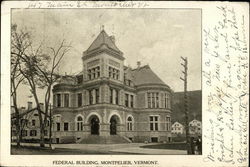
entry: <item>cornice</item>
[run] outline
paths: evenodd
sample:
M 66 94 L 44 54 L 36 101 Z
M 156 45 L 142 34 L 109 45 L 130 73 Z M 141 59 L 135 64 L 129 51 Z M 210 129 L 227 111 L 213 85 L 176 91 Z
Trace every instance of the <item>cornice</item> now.
M 120 59 L 118 60 L 122 60 L 122 61 L 126 59 L 123 57 L 123 53 L 122 52 L 118 52 L 110 48 L 106 47 L 104 48 L 98 48 L 89 52 L 85 51 L 84 53 L 83 51 L 84 56 L 82 58 L 83 61 L 95 56 L 101 53 L 105 52 L 114 57 Z

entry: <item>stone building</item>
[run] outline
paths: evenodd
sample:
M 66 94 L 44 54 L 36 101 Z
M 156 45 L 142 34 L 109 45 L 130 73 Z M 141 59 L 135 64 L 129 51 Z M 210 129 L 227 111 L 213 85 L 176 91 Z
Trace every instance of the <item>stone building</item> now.
M 111 143 L 134 142 L 167 142 L 171 141 L 171 128 L 172 96 L 172 91 L 169 86 L 162 81 L 152 70 L 149 65 L 141 66 L 139 62 L 137 68 L 133 69 L 124 65 L 125 58 L 123 54 L 116 45 L 114 36 L 109 36 L 103 29 L 87 50 L 83 53 L 82 58 L 83 70 L 77 76 L 65 76 L 60 83 L 56 84 L 53 88 L 53 140 L 58 143 L 68 143 L 72 142 L 83 143 Z

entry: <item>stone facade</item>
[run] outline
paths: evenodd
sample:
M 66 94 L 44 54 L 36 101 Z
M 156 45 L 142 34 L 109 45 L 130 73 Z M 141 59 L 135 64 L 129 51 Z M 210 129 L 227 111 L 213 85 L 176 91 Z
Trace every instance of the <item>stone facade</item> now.
M 75 76 L 64 76 L 60 82 L 53 87 L 53 138 L 54 142 L 61 143 L 79 142 L 93 135 L 100 136 L 100 140 L 104 137 L 120 136 L 133 142 L 167 142 L 171 141 L 171 123 L 172 101 L 172 91 L 151 69 L 148 65 L 134 69 L 124 66 L 124 59 L 123 54 L 116 46 L 114 42 L 114 37 L 109 37 L 103 29 L 91 45 L 83 54 L 82 58 L 83 64 L 83 71 Z

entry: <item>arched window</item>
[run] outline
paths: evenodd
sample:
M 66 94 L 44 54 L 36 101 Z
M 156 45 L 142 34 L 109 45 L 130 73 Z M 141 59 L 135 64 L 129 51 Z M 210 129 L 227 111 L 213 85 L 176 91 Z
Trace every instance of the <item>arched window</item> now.
M 127 119 L 127 131 L 132 131 L 133 129 L 133 120 L 132 116 L 129 116 Z
M 76 120 L 76 130 L 79 131 L 83 131 L 83 118 L 80 116 L 78 116 Z

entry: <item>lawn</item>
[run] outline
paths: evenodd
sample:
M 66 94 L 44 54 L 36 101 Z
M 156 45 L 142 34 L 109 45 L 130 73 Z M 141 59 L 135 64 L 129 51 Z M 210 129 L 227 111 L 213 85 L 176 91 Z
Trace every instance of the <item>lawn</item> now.
M 180 150 L 186 150 L 186 143 L 169 143 L 165 144 L 148 145 L 140 146 L 142 148 L 159 149 L 165 149 Z

